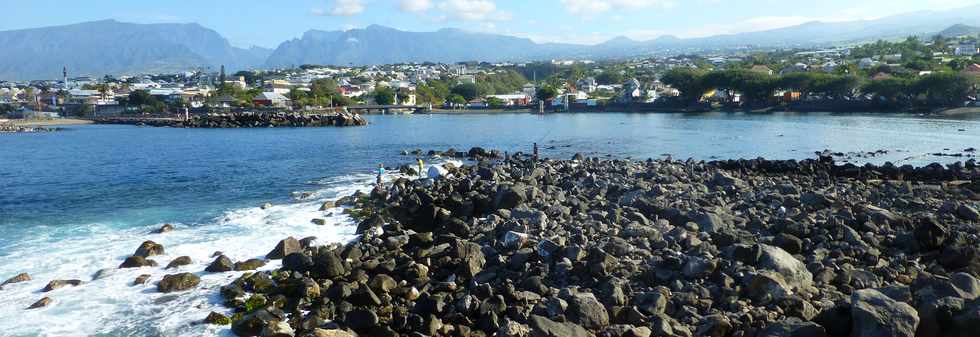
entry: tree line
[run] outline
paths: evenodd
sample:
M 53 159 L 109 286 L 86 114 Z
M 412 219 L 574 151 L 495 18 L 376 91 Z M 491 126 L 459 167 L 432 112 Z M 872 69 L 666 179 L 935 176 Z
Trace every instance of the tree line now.
M 732 69 L 708 71 L 692 68 L 680 67 L 667 70 L 660 78 L 661 82 L 678 90 L 680 94 L 680 98 L 689 104 L 698 104 L 705 94 L 715 90 L 727 92 L 728 103 L 734 104 L 735 93 L 741 94 L 743 106 L 755 106 L 773 104 L 776 91 L 799 91 L 801 100 L 817 95 L 830 99 L 850 98 L 860 95 L 868 95 L 877 100 L 898 104 L 910 104 L 936 106 L 954 106 L 966 100 L 974 88 L 975 79 L 955 72 L 937 72 L 910 78 L 894 77 L 872 80 L 866 80 L 853 75 L 810 72 L 796 72 L 778 76 L 745 69 Z

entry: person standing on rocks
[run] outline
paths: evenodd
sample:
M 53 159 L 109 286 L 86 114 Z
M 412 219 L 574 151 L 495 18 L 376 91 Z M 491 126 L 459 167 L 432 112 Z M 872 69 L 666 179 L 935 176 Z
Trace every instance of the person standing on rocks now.
M 385 169 L 383 163 L 378 165 L 376 184 L 379 187 L 383 186 L 383 176 L 385 173 Z
M 418 173 L 419 177 L 423 177 L 424 167 L 424 163 L 422 159 L 417 157 L 418 169 Z
M 537 142 L 533 143 L 533 154 L 532 158 L 534 162 L 537 162 L 539 158 L 539 148 Z

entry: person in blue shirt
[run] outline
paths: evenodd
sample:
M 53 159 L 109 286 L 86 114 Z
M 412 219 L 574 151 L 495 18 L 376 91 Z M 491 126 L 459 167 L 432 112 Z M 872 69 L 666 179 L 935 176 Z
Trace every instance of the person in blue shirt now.
M 385 173 L 385 169 L 383 164 L 379 164 L 377 172 L 377 183 L 378 187 L 383 185 L 383 176 Z

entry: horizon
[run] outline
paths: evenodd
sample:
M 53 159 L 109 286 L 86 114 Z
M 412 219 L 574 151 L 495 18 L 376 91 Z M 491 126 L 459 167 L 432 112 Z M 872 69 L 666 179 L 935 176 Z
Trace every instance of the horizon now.
M 49 0 L 9 4 L 11 12 L 22 13 L 0 23 L 0 31 L 21 30 L 108 20 L 140 24 L 167 23 L 195 23 L 218 32 L 234 46 L 275 48 L 283 42 L 298 38 L 310 30 L 337 31 L 379 25 L 405 31 L 426 32 L 449 28 L 527 38 L 537 43 L 564 43 L 594 45 L 620 37 L 643 41 L 669 36 L 692 38 L 771 30 L 813 22 L 835 22 L 869 20 L 914 12 L 947 10 L 978 5 L 980 0 L 949 0 L 895 4 L 877 0 L 857 6 L 838 0 L 804 6 L 808 15 L 785 15 L 802 11 L 800 3 L 787 3 L 764 0 L 751 0 L 757 5 L 724 3 L 718 0 L 701 0 L 685 3 L 669 0 L 555 0 L 527 5 L 508 0 L 364 0 L 304 1 L 257 10 L 253 4 L 270 6 L 253 1 L 233 4 L 247 9 L 230 16 L 209 15 L 227 10 L 230 1 L 202 4 L 183 1 L 147 4 L 118 1 L 101 1 L 95 4 L 67 4 Z M 277 24 L 263 24 L 265 20 Z

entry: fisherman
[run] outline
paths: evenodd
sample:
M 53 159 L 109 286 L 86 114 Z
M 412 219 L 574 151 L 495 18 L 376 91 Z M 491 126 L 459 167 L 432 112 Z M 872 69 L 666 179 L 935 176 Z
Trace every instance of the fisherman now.
M 537 142 L 533 143 L 533 156 L 532 158 L 534 162 L 537 162 L 539 158 L 539 148 Z
M 378 165 L 377 176 L 377 186 L 383 186 L 383 176 L 385 173 L 385 169 L 383 163 Z
M 424 163 L 422 159 L 417 157 L 418 169 L 418 174 L 421 178 L 424 174 Z

